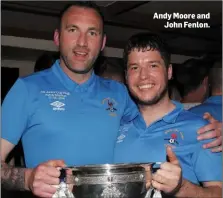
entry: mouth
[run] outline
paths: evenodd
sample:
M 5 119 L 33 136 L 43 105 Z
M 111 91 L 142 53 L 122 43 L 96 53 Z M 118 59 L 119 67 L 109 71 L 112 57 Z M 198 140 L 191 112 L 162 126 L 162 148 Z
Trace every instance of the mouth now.
M 75 56 L 85 57 L 89 54 L 87 52 L 77 51 L 72 52 L 76 55 Z
M 153 87 L 156 85 L 154 83 L 150 83 L 148 84 L 140 85 L 137 87 L 141 90 L 154 88 Z

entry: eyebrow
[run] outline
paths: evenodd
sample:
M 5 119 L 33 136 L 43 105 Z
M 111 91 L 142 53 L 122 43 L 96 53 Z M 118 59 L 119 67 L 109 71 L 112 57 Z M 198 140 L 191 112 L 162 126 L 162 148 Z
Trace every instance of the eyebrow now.
M 93 27 L 89 27 L 88 30 L 89 31 L 93 31 L 91 30 L 98 32 L 100 35 L 102 31 L 101 31 L 97 28 Z M 75 28 L 79 29 L 79 27 L 73 24 L 68 24 L 70 25 L 66 25 L 66 28 Z
M 76 25 L 70 24 L 65 26 L 67 27 L 65 28 L 73 28 L 71 27 L 75 28 L 78 28 Z
M 156 63 L 161 64 L 161 61 L 149 61 L 146 63 L 151 63 L 149 64 L 153 63 Z M 129 66 L 138 65 L 138 63 L 134 62 L 129 64 L 127 65 Z
M 88 32 L 89 31 L 93 30 L 99 33 L 100 35 L 102 31 L 101 31 L 97 28 L 93 27 L 89 27 L 91 28 L 88 28 Z
M 131 64 L 127 64 L 127 66 L 133 66 L 138 64 L 136 63 L 129 63 Z
M 148 63 L 156 63 L 161 64 L 161 61 L 148 61 Z

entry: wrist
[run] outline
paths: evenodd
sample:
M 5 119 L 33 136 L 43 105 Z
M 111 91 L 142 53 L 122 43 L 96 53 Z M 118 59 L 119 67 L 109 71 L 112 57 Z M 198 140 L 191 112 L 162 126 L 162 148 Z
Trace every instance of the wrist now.
M 171 192 L 165 193 L 166 195 L 171 196 L 177 197 L 177 196 L 180 192 L 183 186 L 184 186 L 185 181 L 182 177 L 178 184 Z
M 25 190 L 31 191 L 30 181 L 32 173 L 32 169 L 26 169 L 25 172 Z
M 182 193 L 181 192 L 185 190 L 183 190 L 186 185 L 187 181 L 184 179 L 183 178 L 180 186 L 177 191 L 176 191 L 174 195 L 176 196 L 174 197 L 183 197 L 181 195 Z

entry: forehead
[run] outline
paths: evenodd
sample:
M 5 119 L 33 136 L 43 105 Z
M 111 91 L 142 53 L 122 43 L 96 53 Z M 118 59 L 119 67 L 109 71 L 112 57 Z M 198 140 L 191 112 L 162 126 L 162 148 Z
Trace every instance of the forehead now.
M 94 9 L 90 8 L 81 7 L 75 6 L 73 6 L 69 8 L 64 14 L 61 21 L 62 23 L 65 22 L 70 23 L 75 22 L 75 23 L 79 21 L 81 22 L 82 21 L 96 24 L 97 25 L 102 26 L 103 24 L 102 20 L 100 16 Z
M 163 59 L 159 51 L 155 50 L 143 50 L 133 49 L 133 51 L 132 49 L 128 55 L 128 62 L 136 62 L 153 61 L 163 61 Z

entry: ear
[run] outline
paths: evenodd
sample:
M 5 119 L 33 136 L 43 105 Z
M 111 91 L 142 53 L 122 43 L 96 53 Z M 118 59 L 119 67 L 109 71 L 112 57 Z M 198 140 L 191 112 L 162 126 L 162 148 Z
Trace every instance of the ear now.
M 203 81 L 202 83 L 204 86 L 208 86 L 208 76 L 206 76 Z
M 168 68 L 168 72 L 167 70 L 168 74 L 168 79 L 169 81 L 172 77 L 172 64 L 170 64 Z
M 106 42 L 107 39 L 106 34 L 104 34 L 102 44 L 101 50 L 102 52 L 105 46 Z
M 57 28 L 54 32 L 54 42 L 57 47 L 59 47 L 59 38 L 60 34 L 59 36 L 59 31 Z

